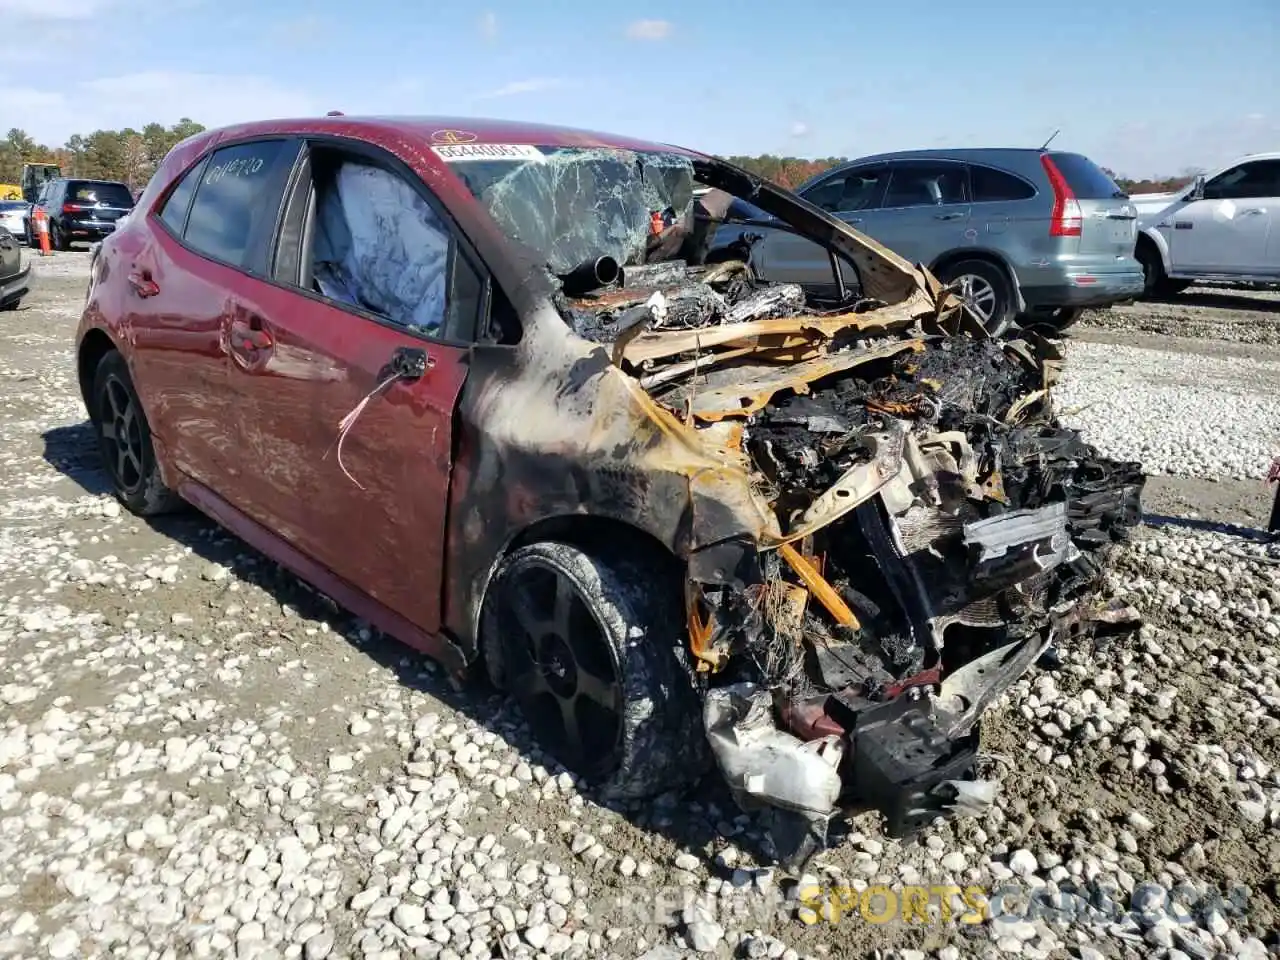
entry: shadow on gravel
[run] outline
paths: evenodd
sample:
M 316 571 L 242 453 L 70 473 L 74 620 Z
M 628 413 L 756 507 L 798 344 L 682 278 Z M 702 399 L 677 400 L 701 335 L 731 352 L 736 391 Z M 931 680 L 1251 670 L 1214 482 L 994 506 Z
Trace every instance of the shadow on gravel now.
M 202 560 L 228 568 L 239 581 L 257 586 L 305 619 L 325 623 L 365 658 L 394 673 L 401 684 L 429 695 L 501 737 L 532 765 L 541 764 L 554 776 L 565 770 L 554 758 L 540 750 L 516 707 L 478 675 L 457 686 L 429 659 L 391 637 L 382 634 L 193 509 L 144 520 L 153 530 L 187 547 Z M 741 812 L 721 780 L 713 774 L 680 795 L 666 794 L 654 800 L 621 804 L 603 801 L 589 787 L 579 786 L 580 792 L 592 802 L 621 814 L 641 832 L 665 836 L 681 848 L 702 856 L 712 874 L 729 881 L 734 870 L 709 859 L 714 839 L 725 838 L 766 866 L 774 862 L 760 842 L 765 834 L 764 823 L 755 817 L 746 829 L 732 822 Z M 99 461 L 94 432 L 87 421 L 76 425 L 53 428 L 43 433 L 45 461 L 95 497 L 111 494 L 111 480 Z M 851 828 L 837 816 L 830 825 L 830 842 L 834 847 Z M 642 845 L 634 851 L 637 860 L 647 857 Z M 650 859 L 667 859 L 667 854 L 654 854 Z
M 1194 530 L 1224 534 L 1263 543 L 1271 543 L 1276 536 L 1261 529 L 1212 520 L 1155 514 L 1143 514 L 1143 523 L 1152 527 L 1167 526 L 1176 526 Z
M 1194 292 L 1185 292 L 1171 296 L 1150 297 L 1138 302 L 1149 302 L 1177 306 L 1192 306 L 1210 308 L 1280 314 L 1280 299 L 1250 296 L 1230 291 L 1212 292 L 1201 289 Z

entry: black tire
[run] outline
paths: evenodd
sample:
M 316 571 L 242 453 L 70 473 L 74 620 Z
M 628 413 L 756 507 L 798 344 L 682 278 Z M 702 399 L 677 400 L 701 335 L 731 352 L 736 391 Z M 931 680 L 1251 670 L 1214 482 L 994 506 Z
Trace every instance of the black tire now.
M 1016 308 L 1013 285 L 1004 270 L 989 261 L 970 259 L 950 264 L 940 270 L 939 279 L 948 284 L 970 278 L 977 278 L 974 309 L 983 325 L 991 336 L 999 336 L 1014 325 Z M 962 289 L 956 292 L 963 298 L 968 298 Z
M 93 382 L 91 418 L 104 466 L 111 478 L 116 496 L 127 509 L 138 516 L 154 516 L 181 508 L 182 500 L 163 483 L 155 455 L 150 429 L 124 359 L 118 351 L 112 350 L 103 356 L 96 369 Z
M 51 221 L 50 226 L 50 240 L 52 248 L 59 251 L 65 252 L 71 250 L 71 242 L 57 225 L 56 221 Z
M 706 770 L 710 756 L 683 640 L 686 633 L 679 582 L 654 584 L 654 565 L 637 562 L 635 550 L 597 549 L 591 553 L 568 543 L 548 541 L 520 547 L 501 562 L 486 592 L 481 625 L 481 649 L 489 679 L 495 687 L 515 697 L 542 747 L 610 799 L 639 799 L 695 781 Z M 569 716 L 578 730 L 569 735 Z M 592 677 L 596 682 L 584 686 L 583 677 Z
M 1149 298 L 1171 297 L 1181 293 L 1191 285 L 1191 281 L 1169 278 L 1166 273 L 1160 255 L 1153 242 L 1139 243 L 1134 255 L 1142 267 L 1144 278 L 1144 297 Z

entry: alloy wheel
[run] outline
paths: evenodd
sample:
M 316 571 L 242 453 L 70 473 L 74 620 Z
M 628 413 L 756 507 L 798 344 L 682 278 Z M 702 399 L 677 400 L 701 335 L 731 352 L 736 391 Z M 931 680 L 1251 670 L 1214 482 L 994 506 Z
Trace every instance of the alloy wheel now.
M 973 274 L 964 274 L 956 279 L 957 291 L 962 300 L 978 317 L 984 325 L 989 324 L 996 311 L 997 303 L 997 294 L 990 282 L 983 277 Z
M 623 728 L 620 672 L 598 619 L 576 586 L 563 573 L 542 564 L 532 566 L 508 583 L 506 600 L 513 614 L 501 639 L 507 690 L 518 700 L 540 743 L 568 767 L 591 775 L 612 764 Z
M 142 419 L 132 392 L 120 378 L 112 375 L 105 380 L 99 395 L 97 409 L 100 439 L 103 457 L 118 487 L 127 494 L 136 492 L 144 482 L 145 446 Z

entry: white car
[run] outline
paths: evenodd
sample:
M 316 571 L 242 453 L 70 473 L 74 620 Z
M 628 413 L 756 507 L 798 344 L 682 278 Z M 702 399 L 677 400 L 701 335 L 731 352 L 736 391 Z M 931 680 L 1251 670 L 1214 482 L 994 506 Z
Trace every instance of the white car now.
M 1136 257 L 1143 266 L 1147 295 L 1174 295 L 1194 282 L 1203 280 L 1280 283 L 1280 152 L 1249 155 L 1196 180 L 1192 185 L 1174 193 L 1135 195 L 1131 198 L 1139 213 Z
M 24 240 L 26 234 L 25 221 L 29 207 L 28 203 L 23 200 L 0 200 L 0 226 L 6 229 L 20 242 Z

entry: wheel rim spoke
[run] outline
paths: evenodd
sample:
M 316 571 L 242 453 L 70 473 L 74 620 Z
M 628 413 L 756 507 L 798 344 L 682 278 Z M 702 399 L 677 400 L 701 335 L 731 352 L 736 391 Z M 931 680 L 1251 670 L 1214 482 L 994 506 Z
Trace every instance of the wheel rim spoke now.
M 615 762 L 617 738 L 622 719 L 622 696 L 616 680 L 617 667 L 599 622 L 573 580 L 558 571 L 539 565 L 511 582 L 506 595 L 510 617 L 503 632 L 507 689 L 517 697 L 535 734 L 544 739 L 544 747 L 568 767 L 591 776 Z
M 564 739 L 564 746 L 569 756 L 579 761 L 585 759 L 583 747 L 583 740 L 576 708 L 576 698 L 568 699 L 558 699 L 560 710 L 560 716 Z
M 618 712 L 618 705 L 617 686 L 610 680 L 599 677 L 579 665 L 578 678 L 578 696 L 585 698 L 612 712 Z
M 957 279 L 960 297 L 969 309 L 978 316 L 985 325 L 994 315 L 997 297 L 994 287 L 982 277 L 966 274 Z
M 126 473 L 129 463 L 129 455 L 126 447 L 121 444 L 117 444 L 116 452 L 115 469 L 117 480 L 128 487 Z
M 118 394 L 119 387 L 118 382 L 113 379 L 108 382 L 104 392 L 109 406 L 112 418 L 118 420 L 122 418 L 123 411 L 120 398 Z

